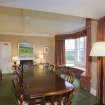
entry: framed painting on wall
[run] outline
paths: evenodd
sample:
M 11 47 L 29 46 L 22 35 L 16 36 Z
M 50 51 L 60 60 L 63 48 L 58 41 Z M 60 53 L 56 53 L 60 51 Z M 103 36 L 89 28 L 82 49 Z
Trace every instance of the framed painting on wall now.
M 48 54 L 48 47 L 43 47 L 43 52 L 44 54 Z
M 18 48 L 18 52 L 20 57 L 32 57 L 33 55 L 33 47 L 31 43 L 19 43 Z

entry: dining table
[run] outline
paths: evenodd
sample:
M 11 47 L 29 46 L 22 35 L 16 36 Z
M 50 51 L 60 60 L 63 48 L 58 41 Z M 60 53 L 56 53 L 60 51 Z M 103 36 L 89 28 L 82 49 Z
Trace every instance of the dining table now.
M 68 91 L 74 91 L 75 88 L 74 85 L 68 82 L 63 79 L 58 75 L 57 76 L 56 71 L 50 71 L 38 68 L 34 68 L 33 70 L 27 70 L 23 72 L 23 80 L 22 89 L 22 93 L 24 97 L 28 97 L 32 98 L 37 97 L 43 97 L 48 96 L 50 95 L 58 92 L 59 94 L 59 92 Z

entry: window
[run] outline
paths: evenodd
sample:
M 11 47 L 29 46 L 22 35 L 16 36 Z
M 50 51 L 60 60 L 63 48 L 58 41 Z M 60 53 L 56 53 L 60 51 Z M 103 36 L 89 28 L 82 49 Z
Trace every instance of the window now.
M 69 40 L 65 40 L 65 52 L 66 64 L 68 64 L 72 66 L 74 66 L 74 62 L 75 58 L 74 59 L 75 55 L 75 40 L 73 39 Z
M 66 65 L 69 66 L 75 66 L 76 67 L 85 68 L 86 62 L 86 37 L 79 37 L 81 38 L 73 39 L 69 39 L 65 40 L 65 53 Z

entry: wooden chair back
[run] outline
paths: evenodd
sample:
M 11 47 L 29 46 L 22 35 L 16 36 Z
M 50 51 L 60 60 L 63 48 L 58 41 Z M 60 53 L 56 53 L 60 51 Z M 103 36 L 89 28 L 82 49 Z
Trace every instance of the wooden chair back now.
M 2 80 L 2 71 L 0 69 L 0 83 Z
M 22 105 L 23 101 L 23 97 L 21 84 L 20 84 L 18 75 L 15 74 L 14 76 L 13 74 L 12 85 L 13 83 L 14 93 L 17 98 L 17 101 L 19 105 Z
M 14 75 L 12 81 L 14 89 L 15 94 L 18 99 L 19 97 L 20 96 L 22 92 L 22 88 L 20 83 L 18 75 Z
M 48 103 L 52 105 L 71 105 L 73 93 L 73 91 L 69 90 L 64 90 L 66 91 L 55 92 L 50 94 L 46 94 L 45 100 L 44 103 L 45 101 L 44 105 L 46 105 Z
M 68 82 L 73 83 L 75 79 L 75 74 L 71 72 L 68 72 L 68 76 L 67 80 Z
M 29 105 L 38 105 L 36 104 L 40 105 L 43 105 L 43 97 L 41 96 L 37 96 L 37 95 L 32 97 L 30 96 L 23 95 L 23 89 L 22 91 L 23 87 L 22 84 L 21 84 L 19 75 L 15 74 L 14 76 L 13 74 L 12 84 L 13 82 L 14 91 L 16 98 L 17 96 L 18 103 L 19 105 L 23 105 L 24 102 L 27 102 L 28 104 Z
M 45 63 L 44 66 L 44 70 L 48 70 L 49 68 L 50 63 L 49 65 L 49 63 Z
M 54 71 L 54 65 L 50 65 L 49 68 L 50 71 Z
M 73 83 L 75 79 L 75 74 L 73 72 L 72 73 L 68 67 L 61 67 L 56 69 L 56 74 L 59 75 L 60 75 L 60 77 L 71 83 Z
M 44 98 L 41 96 L 35 96 L 37 97 L 33 96 L 35 97 L 29 99 L 29 105 L 44 105 Z
M 22 66 L 18 66 L 17 70 L 15 72 L 16 75 L 18 76 L 19 82 L 22 86 L 23 82 L 23 71 Z
M 61 68 L 57 67 L 55 68 L 56 70 L 56 74 L 60 76 L 62 73 L 63 75 L 63 72 L 64 68 L 59 67 Z

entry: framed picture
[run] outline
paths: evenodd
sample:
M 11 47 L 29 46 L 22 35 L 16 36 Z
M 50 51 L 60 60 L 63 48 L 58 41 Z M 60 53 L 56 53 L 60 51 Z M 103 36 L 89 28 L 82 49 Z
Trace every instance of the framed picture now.
M 18 48 L 18 52 L 20 57 L 32 57 L 33 55 L 33 47 L 31 43 L 19 43 Z
M 48 47 L 44 47 L 43 50 L 43 52 L 44 54 L 48 54 Z

